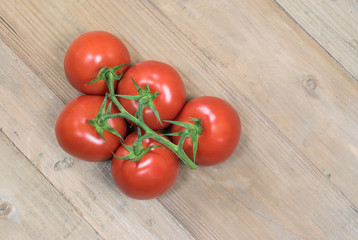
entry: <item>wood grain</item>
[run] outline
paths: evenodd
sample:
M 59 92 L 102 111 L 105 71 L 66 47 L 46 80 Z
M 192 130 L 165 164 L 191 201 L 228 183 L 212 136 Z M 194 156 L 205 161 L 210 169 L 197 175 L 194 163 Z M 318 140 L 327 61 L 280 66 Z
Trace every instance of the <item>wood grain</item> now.
M 40 80 L 9 51 L 2 42 L 0 45 L 3 56 L 1 63 L 3 70 L 0 74 L 1 79 L 7 79 L 7 81 L 1 81 L 0 100 L 2 104 L 0 110 L 2 118 L 0 124 L 2 130 L 34 166 L 39 170 L 76 210 L 87 221 L 96 229 L 101 237 L 107 239 L 120 239 L 124 237 L 128 239 L 136 239 L 141 237 L 154 238 L 165 236 L 169 238 L 190 239 L 190 234 L 186 233 L 183 228 L 168 211 L 155 200 L 146 202 L 134 201 L 124 197 L 116 188 L 112 179 L 108 163 L 89 163 L 80 161 L 69 156 L 59 149 L 54 134 L 54 126 L 57 116 L 64 105 Z
M 56 196 L 65 199 L 69 206 L 104 239 L 358 239 L 358 190 L 355 186 L 358 178 L 358 84 L 356 80 L 333 58 L 274 1 L 262 0 L 219 1 L 209 0 L 204 4 L 197 1 L 61 1 L 2 1 L 0 33 L 1 38 L 0 79 L 0 125 L 4 146 L 11 144 L 16 147 L 6 151 L 4 156 L 14 156 L 12 152 L 21 151 L 24 166 L 30 165 L 45 177 L 44 183 L 52 186 Z M 177 182 L 169 192 L 154 201 L 132 201 L 116 189 L 110 175 L 110 162 L 88 163 L 70 157 L 60 149 L 56 142 L 53 128 L 57 117 L 65 103 L 79 94 L 66 81 L 63 71 L 63 58 L 69 43 L 81 33 L 99 29 L 109 31 L 121 38 L 128 47 L 134 63 L 151 58 L 169 63 L 179 70 L 191 99 L 201 95 L 213 95 L 224 98 L 238 110 L 243 124 L 243 133 L 239 147 L 228 161 L 217 166 L 191 171 L 182 165 Z M 34 231 L 39 228 L 36 221 L 28 228 Z M 61 231 L 54 226 L 53 231 Z
M 279 5 L 311 36 L 351 74 L 358 80 L 358 5 L 358 0 L 349 0 L 313 1 L 298 1 L 276 0 Z
M 358 87 L 356 81 L 345 74 L 344 70 L 338 65 L 311 39 L 275 5 L 269 2 L 259 1 L 242 2 L 228 1 L 221 2 L 220 8 L 213 8 L 202 13 L 198 12 L 201 5 L 190 2 L 185 2 L 185 7 L 179 4 L 168 4 L 155 1 L 159 14 L 164 14 L 168 18 L 167 22 L 173 22 L 187 39 L 195 39 L 195 46 L 200 49 L 201 59 L 209 70 L 203 71 L 201 79 L 209 79 L 205 94 L 215 94 L 228 99 L 236 106 L 239 111 L 247 107 L 247 102 L 251 102 L 263 114 L 269 118 L 270 124 L 274 124 L 285 138 L 282 140 L 294 145 L 325 175 L 331 174 L 330 181 L 341 188 L 357 205 L 358 201 L 358 192 L 350 187 L 358 172 L 357 157 L 356 151 L 358 139 L 358 100 L 357 93 Z M 355 166 L 349 172 L 345 171 L 347 165 Z M 182 47 L 181 51 L 189 53 L 194 49 L 186 50 Z M 255 117 L 250 117 L 246 125 L 253 121 Z M 198 79 L 198 76 L 188 76 L 189 79 Z M 179 20 L 179 13 L 187 16 Z M 244 109 L 244 115 L 252 111 Z M 240 39 L 240 44 L 232 39 Z M 182 42 L 189 40 L 181 38 Z
M 7 239 L 11 240 L 18 239 L 77 239 L 81 238 L 90 239 L 102 239 L 98 234 L 63 197 L 46 179 L 7 138 L 1 130 L 0 132 L 0 150 L 1 154 L 0 159 L 0 225 L 1 239 Z

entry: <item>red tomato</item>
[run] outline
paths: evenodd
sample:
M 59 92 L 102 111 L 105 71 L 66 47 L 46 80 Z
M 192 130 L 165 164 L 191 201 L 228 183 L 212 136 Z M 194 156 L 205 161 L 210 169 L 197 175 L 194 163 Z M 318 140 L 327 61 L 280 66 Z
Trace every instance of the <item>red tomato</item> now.
M 186 93 L 184 85 L 178 72 L 172 67 L 165 63 L 154 61 L 144 61 L 133 66 L 125 73 L 118 86 L 117 93 L 123 95 L 138 95 L 138 92 L 130 77 L 132 77 L 143 90 L 148 83 L 151 93 L 159 92 L 159 95 L 152 101 L 159 114 L 161 120 L 173 120 L 178 114 L 184 105 L 186 100 Z M 158 121 L 152 110 L 147 107 L 143 111 L 143 117 L 144 121 L 151 129 L 156 130 L 169 126 L 169 123 L 162 121 L 163 127 Z M 138 104 L 137 101 L 121 98 L 119 98 L 119 101 L 128 112 L 134 115 L 138 108 Z
M 103 134 L 105 141 L 101 138 L 94 127 L 88 123 L 88 119 L 95 119 L 98 112 L 104 99 L 104 96 L 94 96 L 84 95 L 74 99 L 67 104 L 60 114 L 56 122 L 55 130 L 58 143 L 65 151 L 75 157 L 88 161 L 101 161 L 106 160 L 112 157 L 112 153 L 117 149 L 120 144 L 120 139 L 116 136 L 108 131 L 104 130 Z M 126 133 L 126 123 L 124 119 L 120 118 L 113 118 L 107 122 L 124 137 Z M 116 108 L 112 106 L 111 114 L 120 112 Z
M 134 162 L 129 160 L 120 160 L 116 158 L 112 158 L 112 175 L 116 184 L 120 190 L 130 197 L 137 199 L 148 199 L 155 198 L 161 195 L 171 187 L 175 181 L 179 170 L 179 161 L 175 154 L 158 142 L 148 138 L 143 141 L 143 148 L 146 148 L 152 145 L 158 145 L 163 146 L 151 149 L 148 153 L 144 154 L 138 162 Z M 138 138 L 137 134 L 135 131 L 125 139 L 124 144 L 131 146 Z M 121 145 L 115 153 L 116 156 L 121 157 L 126 156 L 129 152 Z
M 112 67 L 123 64 L 130 64 L 130 55 L 125 45 L 116 37 L 108 32 L 98 31 L 88 32 L 81 35 L 71 43 L 66 53 L 64 61 L 64 69 L 67 78 L 72 85 L 74 87 L 82 93 L 96 95 L 104 95 L 108 89 L 104 80 L 102 80 L 86 85 L 89 81 L 97 77 L 98 73 L 102 67 L 106 66 L 108 67 Z M 114 87 L 116 88 L 118 81 L 114 81 Z M 120 69 L 115 73 L 120 74 Z M 127 67 L 122 70 L 124 71 L 129 67 Z
M 199 137 L 196 159 L 196 164 L 209 166 L 223 162 L 231 156 L 238 144 L 241 133 L 241 123 L 238 115 L 234 108 L 222 99 L 215 97 L 204 96 L 206 97 L 199 97 L 188 102 L 176 119 L 176 121 L 186 122 L 191 123 L 190 118 L 200 118 L 202 123 L 203 129 Z M 183 147 L 185 152 L 193 159 L 193 146 L 191 138 L 186 138 Z M 171 131 L 174 132 L 179 132 L 184 130 L 183 128 L 177 125 L 173 125 Z M 173 142 L 178 144 L 180 137 L 173 137 Z

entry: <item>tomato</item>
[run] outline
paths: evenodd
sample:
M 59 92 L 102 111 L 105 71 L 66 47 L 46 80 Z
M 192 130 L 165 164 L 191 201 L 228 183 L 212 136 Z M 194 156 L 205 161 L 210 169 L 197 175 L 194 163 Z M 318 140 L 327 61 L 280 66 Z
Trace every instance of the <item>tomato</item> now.
M 146 148 L 152 145 L 158 145 L 163 146 L 151 149 L 148 153 L 144 154 L 138 162 L 134 162 L 129 160 L 120 160 L 116 158 L 112 158 L 112 168 L 111 168 L 113 179 L 120 190 L 130 197 L 137 199 L 149 199 L 158 197 L 168 190 L 175 183 L 179 168 L 179 161 L 174 153 L 155 140 L 147 138 L 143 142 L 143 148 Z M 137 134 L 135 131 L 125 139 L 124 144 L 131 146 L 138 138 Z M 126 156 L 129 152 L 121 145 L 115 153 L 116 156 L 121 157 Z
M 191 123 L 193 121 L 189 118 L 200 118 L 201 120 L 203 129 L 199 136 L 197 153 L 196 158 L 196 164 L 207 166 L 221 163 L 230 157 L 239 143 L 241 132 L 241 124 L 239 116 L 233 107 L 220 98 L 206 96 L 196 98 L 188 102 L 176 119 L 176 121 L 186 122 Z M 191 138 L 186 137 L 183 147 L 187 155 L 193 159 L 193 144 Z M 177 125 L 173 125 L 170 132 L 179 132 L 184 130 L 183 128 Z M 180 137 L 175 136 L 172 139 L 174 143 L 178 144 Z
M 102 31 L 94 31 L 92 32 L 88 32 L 81 35 L 71 43 L 65 55 L 64 64 L 65 75 L 74 88 L 83 93 L 95 95 L 104 95 L 108 89 L 104 80 L 102 80 L 86 85 L 85 84 L 97 77 L 99 71 L 103 66 L 112 67 L 124 64 L 130 64 L 130 56 L 126 47 L 122 42 L 122 41 L 110 33 Z M 116 88 L 118 81 L 114 81 L 114 87 Z M 115 73 L 120 75 L 120 69 Z M 126 67 L 122 70 L 124 71 L 129 67 Z
M 131 76 L 143 90 L 148 83 L 151 94 L 158 91 L 159 95 L 152 101 L 159 114 L 161 120 L 172 120 L 176 117 L 184 105 L 186 100 L 186 93 L 184 85 L 179 74 L 174 68 L 167 64 L 155 61 L 144 61 L 133 66 L 125 73 L 118 86 L 117 93 L 123 95 L 138 95 L 138 91 L 131 79 Z M 145 123 L 154 130 L 157 130 L 169 126 L 169 123 L 162 121 L 162 126 L 154 114 L 152 110 L 147 107 L 143 111 L 143 118 Z M 133 100 L 119 98 L 119 101 L 128 112 L 134 115 L 138 108 L 138 102 Z
M 77 158 L 88 161 L 102 161 L 112 157 L 112 153 L 117 149 L 120 144 L 120 139 L 116 136 L 108 131 L 104 130 L 103 134 L 105 141 L 101 138 L 94 127 L 88 123 L 88 119 L 95 119 L 104 100 L 104 96 L 97 96 L 83 95 L 74 99 L 67 104 L 60 114 L 56 122 L 55 131 L 58 143 L 66 152 Z M 108 121 L 109 125 L 119 132 L 124 137 L 126 133 L 126 123 L 124 119 L 120 118 L 114 118 L 109 120 Z M 114 107 L 111 108 L 111 113 L 118 113 L 119 111 Z

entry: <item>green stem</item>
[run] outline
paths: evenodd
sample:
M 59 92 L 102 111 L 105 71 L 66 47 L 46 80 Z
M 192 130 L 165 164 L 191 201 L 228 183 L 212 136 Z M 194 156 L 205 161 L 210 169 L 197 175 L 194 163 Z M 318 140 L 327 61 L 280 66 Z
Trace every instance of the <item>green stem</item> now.
M 110 92 L 110 94 L 108 94 L 109 99 L 114 103 L 121 112 L 119 115 L 134 123 L 136 125 L 145 131 L 147 136 L 161 143 L 172 151 L 186 164 L 192 169 L 196 169 L 197 167 L 194 162 L 190 159 L 184 151 L 180 151 L 177 145 L 176 145 L 162 136 L 158 134 L 150 128 L 142 121 L 140 121 L 135 117 L 126 111 L 115 96 L 115 95 Z M 115 117 L 115 114 L 110 114 L 114 117 Z
M 172 151 L 186 164 L 192 169 L 196 169 L 197 167 L 195 163 L 191 160 L 183 150 L 178 148 L 178 145 L 176 145 L 162 136 L 158 134 L 146 125 L 144 121 L 140 121 L 139 119 L 132 115 L 127 111 L 124 108 L 120 103 L 115 95 L 114 91 L 113 82 L 114 76 L 111 72 L 107 74 L 107 83 L 109 90 L 109 94 L 107 94 L 108 98 L 114 103 L 120 112 L 121 113 L 108 115 L 104 118 L 122 117 L 125 118 L 133 123 L 145 131 L 147 136 L 161 143 Z

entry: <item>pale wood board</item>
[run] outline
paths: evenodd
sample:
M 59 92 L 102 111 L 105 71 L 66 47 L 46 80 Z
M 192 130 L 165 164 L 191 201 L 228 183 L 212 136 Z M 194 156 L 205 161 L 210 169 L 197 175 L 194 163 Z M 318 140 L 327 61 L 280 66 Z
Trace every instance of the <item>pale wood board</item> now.
M 54 132 L 54 127 L 57 116 L 64 105 L 44 84 L 35 77 L 33 73 L 16 58 L 1 41 L 0 46 L 2 54 L 1 62 L 2 70 L 0 74 L 1 82 L 0 99 L 1 103 L 0 112 L 2 117 L 0 126 L 3 131 L 26 157 L 51 183 L 86 221 L 90 223 L 98 232 L 101 237 L 107 239 L 137 239 L 142 237 L 149 238 L 159 238 L 164 235 L 169 238 L 190 239 L 190 233 L 187 233 L 174 217 L 156 200 L 148 201 L 131 201 L 123 196 L 116 188 L 112 180 L 108 163 L 89 163 L 74 159 L 60 149 L 57 144 Z M 29 235 L 30 239 L 35 239 L 37 236 Z
M 313 38 L 351 74 L 358 80 L 358 0 L 334 0 L 324 1 L 320 0 L 308 1 L 299 1 L 277 0 L 275 1 Z
M 1 233 L 0 238 L 12 240 L 17 239 L 102 239 L 96 232 L 75 210 L 51 184 L 46 179 L 9 140 L 0 130 L 0 150 L 1 154 L 0 159 L 0 229 Z
M 357 151 L 358 133 L 358 112 L 357 81 L 351 77 L 338 65 L 276 5 L 268 1 L 252 1 L 248 2 L 224 1 L 217 4 L 213 0 L 211 5 L 216 7 L 208 9 L 204 13 L 199 12 L 201 5 L 188 1 L 183 8 L 181 1 L 176 4 L 168 4 L 157 1 L 158 10 L 168 18 L 167 22 L 172 21 L 188 39 L 195 39 L 194 45 L 200 49 L 202 64 L 209 66 L 201 73 L 208 83 L 205 87 L 206 94 L 212 94 L 231 99 L 239 110 L 247 107 L 238 96 L 245 97 L 244 101 L 250 101 L 270 120 L 287 139 L 284 140 L 298 148 L 304 155 L 310 159 L 320 172 L 328 176 L 333 183 L 338 186 L 357 204 L 358 200 L 358 189 L 351 187 L 357 177 L 358 171 Z M 187 78 L 195 80 L 199 79 L 194 75 Z M 351 171 L 346 171 L 346 166 L 352 166 Z M 185 18 L 178 17 L 183 14 Z
M 358 235 L 358 190 L 355 186 L 358 178 L 358 83 L 346 70 L 348 65 L 342 62 L 338 63 L 313 39 L 274 1 L 208 1 L 204 4 L 197 1 L 169 1 L 156 0 L 152 1 L 26 1 L 2 1 L 0 33 L 1 39 L 0 126 L 6 146 L 14 144 L 5 157 L 19 151 L 25 167 L 30 164 L 44 176 L 45 184 L 53 186 L 53 195 L 65 200 L 76 212 L 67 214 L 80 215 L 103 239 L 356 239 Z M 218 166 L 191 171 L 182 165 L 177 182 L 169 192 L 156 200 L 136 201 L 128 198 L 117 190 L 110 175 L 110 162 L 88 163 L 74 159 L 62 151 L 56 143 L 53 128 L 57 117 L 65 103 L 79 94 L 66 81 L 63 71 L 63 57 L 70 42 L 83 32 L 99 29 L 109 31 L 121 38 L 130 51 L 133 63 L 148 59 L 155 59 L 169 63 L 179 70 L 190 98 L 202 95 L 213 95 L 224 98 L 236 108 L 242 119 L 243 133 L 239 148 L 228 161 Z M 30 233 L 24 233 L 22 237 L 34 238 Z M 36 221 L 31 230 L 38 229 Z

